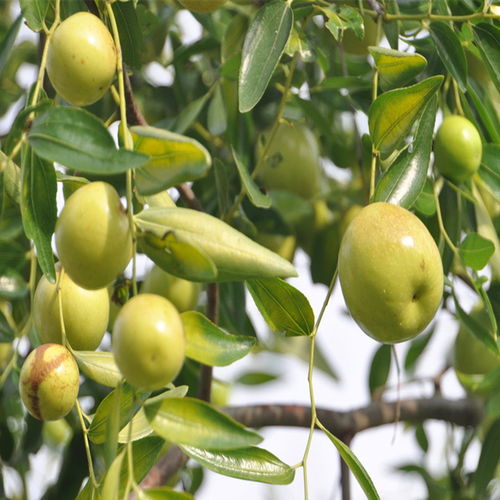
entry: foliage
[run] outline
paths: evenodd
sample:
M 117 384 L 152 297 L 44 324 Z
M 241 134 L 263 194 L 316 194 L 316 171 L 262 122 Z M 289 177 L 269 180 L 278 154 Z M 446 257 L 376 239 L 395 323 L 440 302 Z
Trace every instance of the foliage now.
M 134 389 L 123 378 L 109 349 L 109 333 L 97 351 L 74 351 L 66 339 L 61 317 L 62 339 L 78 363 L 83 378 L 79 396 L 91 396 L 92 403 L 82 408 L 78 402 L 66 419 L 74 436 L 58 448 L 64 459 L 58 481 L 45 492 L 43 498 L 119 499 L 135 491 L 139 498 L 191 499 L 201 484 L 200 467 L 233 477 L 277 485 L 290 483 L 301 467 L 306 477 L 309 448 L 315 428 L 326 434 L 369 498 L 379 498 L 376 486 L 347 444 L 358 429 L 338 435 L 316 414 L 312 373 L 316 368 L 336 378 L 315 342 L 324 309 L 316 319 L 306 296 L 284 280 L 296 274 L 293 263 L 280 256 L 277 244 L 269 249 L 255 242 L 290 239 L 309 254 L 312 280 L 325 284 L 325 308 L 336 282 L 336 264 L 345 214 L 351 207 L 384 200 L 412 211 L 427 226 L 439 249 L 445 275 L 444 299 L 436 317 L 447 311 L 493 353 L 499 355 L 497 334 L 500 305 L 500 253 L 498 237 L 500 218 L 500 9 L 480 0 L 405 1 L 235 0 L 210 4 L 210 13 L 191 12 L 202 36 L 186 43 L 179 11 L 185 8 L 175 0 L 5 0 L 0 3 L 0 116 L 9 124 L 0 149 L 0 346 L 10 346 L 0 352 L 0 468 L 13 467 L 26 483 L 30 468 L 29 455 L 42 447 L 42 427 L 20 404 L 18 385 L 23 358 L 41 343 L 31 315 L 35 289 L 41 277 L 54 284 L 56 256 L 52 244 L 59 209 L 73 192 L 96 179 L 110 183 L 124 201 L 134 245 L 133 264 L 110 285 L 110 334 L 113 314 L 138 290 L 142 276 L 136 274 L 135 260 L 147 261 L 178 277 L 205 284 L 207 301 L 181 315 L 186 341 L 186 362 L 174 382 L 153 393 Z M 284 357 L 293 353 L 294 337 L 307 340 L 295 354 L 309 364 L 310 412 L 301 425 L 309 429 L 309 441 L 298 467 L 291 467 L 259 444 L 263 436 L 230 417 L 230 410 L 210 404 L 211 366 L 228 366 L 259 349 L 273 349 Z M 60 22 L 77 12 L 90 10 L 106 24 L 115 42 L 119 65 L 111 87 L 100 100 L 84 109 L 65 103 L 46 78 L 47 50 Z M 484 433 L 477 470 L 471 473 L 463 468 L 463 457 L 478 434 L 465 431 L 445 478 L 438 478 L 419 463 L 401 465 L 403 471 L 419 474 L 429 488 L 429 498 L 486 498 L 493 486 L 498 454 L 500 376 L 497 370 L 473 380 L 484 395 L 485 422 L 493 422 Z M 471 178 L 456 180 L 442 176 L 433 163 L 433 135 L 443 116 L 464 115 L 478 131 L 484 148 L 480 168 Z M 282 123 L 304 127 L 319 146 L 321 158 L 312 158 L 315 195 L 311 199 L 309 186 L 267 186 L 262 171 L 277 165 L 285 155 L 269 153 L 274 135 Z M 140 484 L 165 453 L 175 453 L 176 446 L 200 465 L 184 465 L 184 493 L 173 489 L 180 476 L 174 475 L 169 486 L 143 490 Z M 382 397 L 393 360 L 389 346 L 381 345 L 373 358 L 367 382 L 374 405 Z M 401 376 L 410 378 L 435 333 L 435 321 L 425 333 L 411 341 Z M 482 324 L 471 317 L 460 303 L 458 285 L 463 282 L 474 291 L 486 311 Z M 273 334 L 271 344 L 263 345 L 246 310 L 246 297 L 252 297 Z M 429 451 L 422 418 L 411 424 L 424 455 Z M 20 78 L 23 63 L 36 65 L 38 78 L 28 86 Z M 270 373 L 247 373 L 248 383 L 265 383 L 274 378 Z M 436 387 L 448 366 L 445 360 L 436 370 Z M 32 36 L 19 36 L 24 23 Z M 0 497 L 5 497 L 5 484 L 0 482 Z M 256 147 L 264 131 L 267 142 Z M 160 76 L 150 77 L 160 64 Z

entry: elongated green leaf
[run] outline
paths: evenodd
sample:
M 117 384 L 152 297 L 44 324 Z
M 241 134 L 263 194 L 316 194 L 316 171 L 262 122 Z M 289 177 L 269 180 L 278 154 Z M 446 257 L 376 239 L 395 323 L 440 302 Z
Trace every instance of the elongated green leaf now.
M 482 179 L 488 186 L 491 191 L 497 199 L 497 201 L 500 201 L 500 144 L 486 144 L 483 148 L 483 154 L 479 171 L 479 174 Z
M 117 23 L 124 61 L 131 67 L 136 68 L 140 67 L 141 61 L 141 54 L 144 49 L 144 41 L 143 36 L 137 15 L 136 4 L 132 2 L 113 2 L 113 11 L 115 15 Z
M 282 332 L 288 336 L 308 335 L 312 333 L 314 326 L 314 314 L 310 305 L 306 297 L 298 290 L 291 285 L 279 279 L 247 280 L 247 286 L 259 310 L 270 327 L 275 331 Z
M 50 0 L 20 0 L 20 4 L 23 15 L 29 28 L 36 32 L 43 30 L 45 17 L 49 8 Z
M 480 23 L 473 26 L 473 30 L 476 44 L 482 56 L 482 59 L 498 91 L 500 91 L 500 29 L 492 24 L 484 23 Z
M 73 107 L 54 107 L 36 118 L 29 133 L 28 138 L 30 144 L 38 155 L 50 161 L 55 161 L 82 172 L 107 175 L 125 172 L 128 169 L 140 167 L 147 162 L 148 156 L 133 151 L 122 149 L 117 150 L 113 139 L 101 120 L 94 115 L 82 109 Z
M 410 81 L 422 71 L 427 66 L 427 60 L 419 54 L 415 53 L 410 53 L 379 47 L 370 47 L 369 51 L 374 59 L 375 65 L 379 73 L 381 86 L 386 89 L 394 88 L 402 85 Z
M 241 479 L 261 482 L 271 484 L 289 484 L 293 481 L 295 472 L 292 468 L 280 460 L 274 455 L 264 449 L 256 447 L 252 447 L 230 450 L 205 450 L 187 446 L 182 446 L 182 450 L 189 456 L 208 469 L 220 474 Z
M 241 233 L 222 221 L 208 214 L 185 208 L 149 208 L 135 215 L 135 220 L 140 229 L 148 233 L 155 235 L 160 239 L 171 231 L 178 241 L 187 243 L 203 252 L 215 265 L 217 269 L 216 281 L 237 281 L 249 278 L 274 277 L 274 276 L 287 277 L 296 275 L 296 271 L 292 264 L 274 253 L 251 240 Z M 191 278 L 178 273 L 179 277 Z M 155 260 L 159 265 L 167 271 L 164 267 Z
M 412 86 L 387 92 L 378 97 L 370 107 L 369 116 L 369 128 L 374 147 L 378 150 L 384 152 L 392 152 L 395 147 L 402 142 L 409 133 L 413 124 L 425 107 L 430 99 L 438 90 L 443 80 L 443 76 L 434 76 Z
M 149 423 L 144 412 L 143 406 L 142 406 L 129 423 L 122 428 L 118 435 L 118 443 L 125 443 L 129 441 L 136 441 L 148 436 L 154 432 Z M 159 395 L 149 399 L 148 402 L 159 402 L 167 398 L 183 398 L 187 393 L 189 387 L 184 385 L 164 392 Z
M 413 206 L 416 210 L 422 214 L 427 216 L 431 216 L 435 214 L 437 209 L 436 202 L 433 191 L 433 184 L 431 179 L 427 178 L 424 185 L 423 189 L 414 203 Z
M 176 491 L 168 487 L 163 487 L 159 488 L 151 489 L 144 490 L 138 500 L 194 500 L 194 497 L 188 493 Z
M 400 205 L 406 208 L 410 208 L 418 198 L 425 185 L 431 153 L 433 131 L 437 107 L 437 98 L 433 96 L 424 109 L 414 137 L 411 149 L 403 151 L 380 179 L 377 185 L 374 199 Z
M 119 386 L 105 397 L 99 405 L 89 428 L 88 436 L 95 444 L 100 444 L 105 442 L 107 434 L 107 427 L 114 411 L 117 401 L 119 404 L 119 425 L 118 430 L 124 426 L 130 419 L 134 412 L 134 406 L 139 406 L 134 404 L 134 396 L 132 388 L 125 384 L 123 387 Z
M 226 366 L 243 357 L 250 352 L 255 343 L 255 338 L 246 336 L 237 336 L 226 333 L 202 314 L 195 311 L 188 311 L 181 314 L 186 340 L 186 356 L 204 364 L 212 366 Z
M 212 93 L 211 89 L 208 92 L 199 98 L 191 102 L 185 107 L 183 109 L 177 118 L 173 129 L 175 133 L 183 134 L 192 124 L 197 118 L 203 109 L 208 100 Z
M 265 91 L 273 73 L 278 64 L 291 32 L 293 21 L 293 12 L 288 2 L 280 0 L 274 0 L 263 5 L 258 11 L 248 29 L 243 47 L 239 79 L 239 109 L 242 113 L 250 111 L 260 100 Z
M 27 146 L 23 148 L 22 161 L 22 171 L 21 210 L 23 225 L 27 236 L 34 241 L 40 266 L 49 281 L 55 282 L 55 274 L 54 259 L 51 244 L 51 239 L 54 232 L 57 215 L 57 205 L 56 201 L 57 191 L 57 184 L 55 171 L 52 164 L 43 160 L 35 154 L 31 147 Z
M 245 165 L 244 165 L 234 149 L 232 149 L 233 157 L 239 173 L 242 183 L 250 201 L 256 206 L 262 208 L 268 208 L 271 206 L 272 202 L 271 198 L 265 194 L 261 192 L 257 185 L 251 177 Z
M 165 449 L 165 440 L 156 436 L 150 436 L 143 439 L 136 441 L 132 444 L 133 470 L 136 483 L 140 483 L 155 464 L 157 463 Z M 120 479 L 119 498 L 123 499 L 126 485 L 129 474 L 129 469 L 127 461 L 123 461 L 120 473 Z
M 480 270 L 484 268 L 495 251 L 495 247 L 493 242 L 483 237 L 476 233 L 469 233 L 461 243 L 459 249 L 460 256 L 465 265 L 475 270 Z
M 2 75 L 5 66 L 10 55 L 11 51 L 16 39 L 22 22 L 23 16 L 19 15 L 14 22 L 13 22 L 0 43 L 0 75 Z
M 223 134 L 227 128 L 227 123 L 226 106 L 220 84 L 215 90 L 213 97 L 208 108 L 207 117 L 207 123 L 209 131 L 216 136 Z
M 123 377 L 114 360 L 112 353 L 108 352 L 88 351 L 72 351 L 77 361 L 82 372 L 88 377 L 100 384 L 110 387 L 116 387 Z
M 380 500 L 380 497 L 370 477 L 362 465 L 354 454 L 347 445 L 327 430 L 323 429 L 326 434 L 337 449 L 342 458 L 356 478 L 369 500 Z
M 130 129 L 134 143 L 134 150 L 149 156 L 150 160 L 136 171 L 136 185 L 140 194 L 149 195 L 158 193 L 170 187 L 186 182 L 198 179 L 206 174 L 211 164 L 211 157 L 207 150 L 196 140 L 171 132 L 153 127 L 137 126 Z
M 450 26 L 444 22 L 440 21 L 435 21 L 430 24 L 430 33 L 436 47 L 438 55 L 446 68 L 456 81 L 463 93 L 467 90 L 467 63 L 464 51 L 459 39 Z
M 247 429 L 231 418 L 203 401 L 191 398 L 177 399 L 173 398 L 145 405 L 144 410 L 152 428 L 159 435 L 172 443 L 210 449 L 234 449 L 257 444 L 262 441 L 261 437 L 253 431 Z
M 139 235 L 139 248 L 161 268 L 165 271 L 188 280 L 195 281 L 215 281 L 217 277 L 217 269 L 211 258 L 200 248 L 192 244 L 178 238 L 178 234 L 165 229 L 163 236 L 158 236 L 153 232 L 149 231 Z
M 120 475 L 122 467 L 123 460 L 126 454 L 126 450 L 123 450 L 115 459 L 106 474 L 101 492 L 101 498 L 108 500 L 120 500 L 119 491 L 120 479 Z
M 404 362 L 404 369 L 408 372 L 413 372 L 420 357 L 424 351 L 433 335 L 435 328 L 434 325 L 428 333 L 419 335 L 412 340 L 406 354 Z
M 500 419 L 496 419 L 491 425 L 484 438 L 481 453 L 474 478 L 475 486 L 475 492 L 478 498 L 483 498 L 486 494 L 489 483 L 495 476 L 495 472 L 500 461 L 500 448 L 498 444 L 500 441 Z
M 371 363 L 369 375 L 369 381 L 368 379 L 370 393 L 373 394 L 375 390 L 385 385 L 389 376 L 391 364 L 391 346 L 388 344 L 383 344 L 376 350 Z

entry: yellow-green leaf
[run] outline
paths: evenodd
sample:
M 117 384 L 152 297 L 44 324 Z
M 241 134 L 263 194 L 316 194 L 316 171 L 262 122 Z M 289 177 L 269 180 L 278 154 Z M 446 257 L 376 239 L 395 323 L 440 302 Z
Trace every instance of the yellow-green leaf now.
M 186 356 L 204 364 L 212 366 L 226 366 L 243 357 L 250 352 L 255 343 L 255 338 L 247 336 L 239 336 L 228 334 L 222 330 L 201 313 L 194 311 L 188 311 L 181 314 L 186 340 Z
M 77 361 L 82 372 L 88 377 L 100 384 L 110 387 L 116 387 L 123 377 L 114 360 L 112 353 L 108 352 L 84 351 L 72 351 Z
M 401 89 L 392 90 L 382 94 L 371 105 L 369 113 L 369 128 L 374 148 L 382 152 L 392 152 L 408 135 L 415 121 L 419 116 L 430 99 L 438 90 L 443 80 L 444 76 L 438 75 L 429 78 L 415 85 Z
M 375 65 L 379 73 L 381 86 L 386 89 L 391 89 L 402 85 L 410 81 L 424 69 L 427 64 L 427 60 L 419 54 L 415 53 L 409 53 L 381 47 L 370 47 L 369 51 L 374 59 Z
M 173 443 L 197 447 L 205 449 L 234 449 L 257 444 L 262 441 L 261 436 L 255 432 L 247 429 L 236 421 L 207 403 L 193 398 L 169 398 L 159 402 L 145 403 L 144 410 L 151 426 L 159 436 Z
M 207 150 L 197 141 L 191 138 L 165 130 L 148 126 L 135 126 L 130 129 L 136 151 L 146 154 L 150 157 L 149 161 L 136 171 L 136 185 L 139 193 L 147 195 L 154 194 L 181 183 L 198 179 L 206 174 L 211 164 L 211 157 Z

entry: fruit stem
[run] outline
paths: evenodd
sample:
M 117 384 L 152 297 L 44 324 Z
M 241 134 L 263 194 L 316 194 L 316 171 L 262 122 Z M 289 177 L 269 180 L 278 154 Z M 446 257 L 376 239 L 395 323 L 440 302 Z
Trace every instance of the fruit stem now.
M 124 71 L 121 46 L 116 19 L 110 2 L 106 1 L 106 7 L 112 29 L 113 37 L 117 52 L 117 72 L 119 99 L 120 120 L 123 131 L 125 149 L 133 150 L 133 144 L 132 137 L 128 131 L 126 105 L 126 101 L 124 77 Z M 133 219 L 133 172 L 129 168 L 126 173 L 126 187 L 127 209 L 127 214 L 132 235 L 133 250 L 132 263 L 132 296 L 137 295 L 137 273 L 136 266 L 137 240 L 135 226 Z
M 79 417 L 81 427 L 83 434 L 86 453 L 88 464 L 89 476 L 89 480 L 91 481 L 94 488 L 97 488 L 98 486 L 94 471 L 88 436 L 88 429 L 85 424 L 83 415 L 84 415 L 83 411 L 77 398 L 76 403 L 77 412 Z

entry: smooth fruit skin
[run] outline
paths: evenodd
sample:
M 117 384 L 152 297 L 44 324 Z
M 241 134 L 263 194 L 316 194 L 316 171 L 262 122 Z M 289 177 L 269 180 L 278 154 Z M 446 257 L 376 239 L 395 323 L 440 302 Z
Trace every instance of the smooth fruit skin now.
M 199 297 L 202 289 L 201 284 L 179 278 L 164 271 L 156 265 L 154 265 L 144 279 L 141 289 L 141 293 L 149 293 L 159 295 L 169 300 L 176 308 L 180 312 L 182 312 L 194 309 L 198 303 Z
M 349 29 L 345 31 L 342 40 L 342 45 L 345 51 L 351 54 L 362 56 L 368 56 L 368 46 L 377 45 L 379 40 L 378 35 L 378 29 L 377 24 L 371 17 L 364 15 L 363 17 L 365 33 L 362 39 L 357 37 L 353 30 Z
M 203 13 L 209 13 L 213 12 L 223 5 L 228 0 L 179 0 L 182 5 L 186 8 L 194 12 Z
M 454 368 L 459 372 L 468 375 L 484 375 L 492 371 L 500 366 L 500 356 L 497 356 L 493 353 L 462 325 L 459 330 L 456 337 L 454 347 Z M 472 318 L 488 327 L 489 323 L 487 312 L 482 308 L 475 308 L 471 314 Z
M 122 308 L 115 321 L 112 334 L 112 350 L 117 365 L 128 383 L 137 388 L 145 390 L 153 390 L 161 388 L 172 381 L 179 372 L 184 362 L 185 342 L 183 327 L 179 313 L 169 300 L 157 295 L 151 294 L 139 294 L 128 301 Z
M 377 202 L 364 207 L 351 222 L 344 235 L 339 253 L 338 271 L 344 297 L 353 318 L 368 335 L 383 343 L 397 343 L 413 338 L 427 326 L 434 316 L 441 302 L 443 290 L 443 271 L 439 251 L 432 237 L 423 223 L 408 210 L 385 202 Z
M 73 282 L 65 272 L 59 282 L 66 338 L 73 349 L 80 350 L 94 350 L 99 346 L 107 328 L 110 305 L 107 289 L 91 290 L 84 289 Z M 43 343 L 62 343 L 62 332 L 59 313 L 60 309 L 56 283 L 51 283 L 43 276 L 40 280 L 35 291 L 33 307 L 33 318 L 35 327 Z
M 451 179 L 457 182 L 463 182 L 473 175 L 478 169 L 480 165 L 482 156 L 482 144 L 480 135 L 473 123 L 461 116 L 457 115 L 450 115 L 444 119 L 436 135 L 434 145 L 434 152 L 435 164 L 438 170 L 442 175 Z
M 115 280 L 123 271 L 130 260 L 132 253 L 132 235 L 129 221 L 116 190 L 109 184 L 102 182 L 94 182 L 85 185 L 72 194 L 67 201 L 56 224 L 55 237 L 57 252 L 63 267 L 73 281 L 84 288 L 93 290 L 104 288 Z
M 312 199 L 317 196 L 320 191 L 320 153 L 318 143 L 312 131 L 302 124 L 283 122 L 278 127 L 267 153 L 264 165 L 260 171 L 259 177 L 266 190 L 277 189 L 289 191 L 307 199 Z M 264 152 L 267 140 L 271 137 L 269 131 L 262 133 L 257 145 L 256 157 L 260 158 Z
M 26 359 L 20 371 L 19 388 L 22 401 L 31 415 L 40 420 L 57 420 L 69 413 L 75 403 L 78 394 L 79 384 L 79 371 L 76 363 L 70 352 L 63 345 L 47 343 L 38 347 L 31 352 Z
M 73 433 L 72 428 L 65 419 L 58 419 L 60 420 L 48 421 L 44 421 L 42 429 L 42 436 L 45 444 L 52 448 L 57 449 L 66 445 L 72 437 Z
M 80 12 L 71 16 L 62 22 L 55 31 L 48 50 L 47 71 L 50 80 L 59 95 L 69 103 L 78 106 L 87 106 L 99 100 L 109 88 L 114 78 L 117 64 L 117 54 L 113 39 L 105 24 L 96 16 L 87 12 Z

